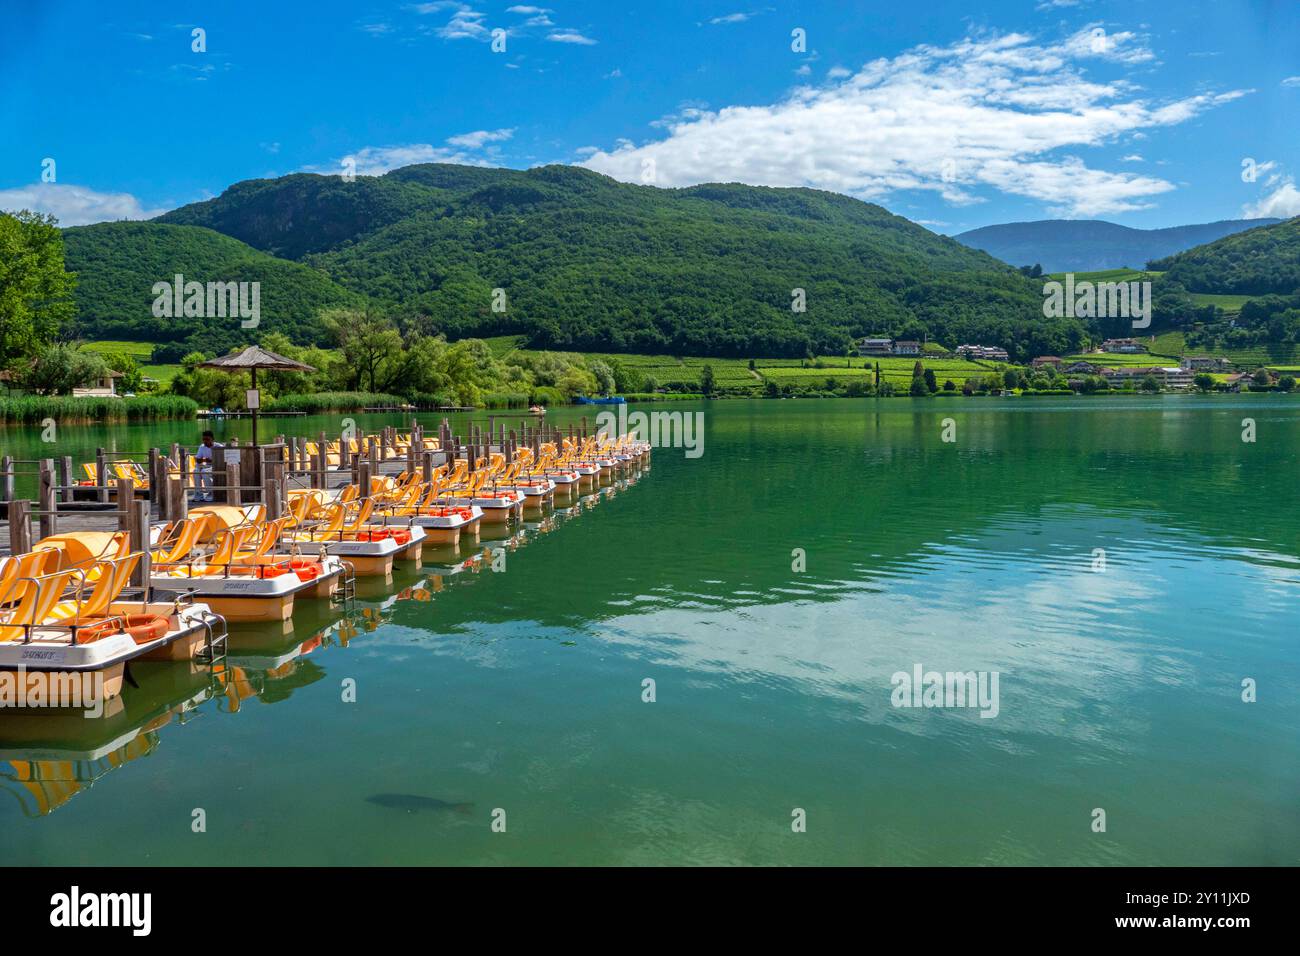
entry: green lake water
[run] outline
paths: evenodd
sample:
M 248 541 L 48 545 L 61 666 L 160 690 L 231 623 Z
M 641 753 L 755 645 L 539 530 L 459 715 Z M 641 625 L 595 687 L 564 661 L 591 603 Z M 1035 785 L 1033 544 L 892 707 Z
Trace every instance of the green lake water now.
M 641 406 L 642 410 L 703 413 L 703 455 L 659 448 L 647 473 L 481 547 L 506 548 L 503 572 L 447 554 L 384 583 L 363 580 L 356 608 L 346 615 L 319 602 L 300 603 L 291 635 L 235 628 L 226 687 L 190 665 L 141 666 L 116 715 L 101 722 L 47 715 L 0 716 L 0 864 L 1300 864 L 1300 398 L 1155 396 L 1143 398 L 763 401 Z M 924 670 L 998 672 L 998 716 L 986 720 L 973 708 L 894 708 L 891 675 Z M 63 430 L 52 452 L 30 431 L 0 431 L 0 450 L 25 458 L 72 453 L 80 463 L 101 443 L 132 451 L 196 434 L 193 424 Z M 270 422 L 266 431 L 339 429 L 336 418 Z M 1242 702 L 1245 678 L 1257 681 L 1257 702 Z M 206 813 L 206 833 L 191 832 L 194 809 Z M 791 831 L 795 808 L 806 812 L 806 832 Z M 1094 809 L 1105 810 L 1106 832 L 1093 832 Z M 654 680 L 655 702 L 642 701 L 644 680 Z M 1247 417 L 1257 440 L 1241 440 Z

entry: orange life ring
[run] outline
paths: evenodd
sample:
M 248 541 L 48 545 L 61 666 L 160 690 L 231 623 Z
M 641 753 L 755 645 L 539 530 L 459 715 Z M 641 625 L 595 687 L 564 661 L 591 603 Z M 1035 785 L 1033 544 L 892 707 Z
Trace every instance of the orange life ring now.
M 169 621 L 167 617 L 156 615 L 129 615 L 125 616 L 126 633 L 132 637 L 137 644 L 147 643 L 158 639 L 164 636 L 168 630 Z
M 126 633 L 138 644 L 148 643 L 167 634 L 169 619 L 164 616 L 145 614 L 117 616 L 92 618 L 90 623 L 77 625 L 77 639 L 79 643 L 89 643 L 115 634 Z

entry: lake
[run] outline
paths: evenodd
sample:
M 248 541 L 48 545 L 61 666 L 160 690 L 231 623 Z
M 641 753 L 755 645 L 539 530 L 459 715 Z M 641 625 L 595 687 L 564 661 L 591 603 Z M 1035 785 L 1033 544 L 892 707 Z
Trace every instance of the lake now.
M 703 455 L 661 447 L 643 475 L 483 547 L 505 549 L 504 571 L 445 558 L 362 587 L 353 611 L 300 603 L 291 635 L 236 627 L 225 681 L 189 664 L 142 667 L 116 714 L 99 721 L 30 714 L 0 717 L 0 864 L 1021 864 L 1248 865 L 1300 863 L 1300 399 L 1246 395 L 1109 398 L 743 401 L 639 406 L 704 415 Z M 126 451 L 195 436 L 186 423 L 63 431 L 56 452 L 41 452 L 35 431 L 3 430 L 0 449 L 22 458 L 73 453 L 78 464 L 110 439 Z M 898 673 L 996 673 L 997 707 L 894 707 Z M 339 428 L 336 418 L 267 421 L 265 432 Z M 582 411 L 562 408 L 551 416 L 565 424 Z M 1255 681 L 1255 702 L 1243 701 L 1243 681 Z M 363 428 L 398 420 L 356 416 Z M 199 809 L 207 831 L 191 831 Z

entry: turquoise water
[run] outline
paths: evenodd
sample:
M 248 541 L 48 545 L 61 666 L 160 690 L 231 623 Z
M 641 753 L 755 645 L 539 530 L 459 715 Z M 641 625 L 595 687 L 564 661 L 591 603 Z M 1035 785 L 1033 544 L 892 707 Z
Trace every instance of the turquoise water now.
M 704 455 L 659 448 L 650 471 L 482 547 L 506 548 L 505 571 L 444 553 L 386 583 L 367 581 L 352 613 L 301 604 L 290 635 L 238 629 L 225 681 L 190 666 L 143 667 L 119 714 L 91 729 L 47 715 L 0 719 L 0 864 L 65 863 L 176 864 L 1294 864 L 1300 861 L 1300 493 L 1300 402 L 1291 397 L 720 402 L 667 408 L 704 414 Z M 986 720 L 973 708 L 902 709 L 891 706 L 892 674 L 924 670 L 998 672 L 998 716 Z M 1242 679 L 1257 681 L 1257 703 L 1242 702 Z M 1242 418 L 1255 420 L 1256 442 L 1242 442 Z M 206 833 L 191 832 L 194 809 L 206 811 Z M 794 809 L 806 811 L 806 833 L 791 832 Z M 1092 832 L 1094 808 L 1106 811 L 1106 833 Z M 152 426 L 146 442 L 170 441 L 166 426 Z M 343 702 L 344 680 L 355 681 L 356 703 Z M 493 832 L 493 811 L 504 810 L 506 832 Z M 642 701 L 644 680 L 655 681 L 655 702 Z M 952 418 L 956 441 L 943 442 L 944 418 Z

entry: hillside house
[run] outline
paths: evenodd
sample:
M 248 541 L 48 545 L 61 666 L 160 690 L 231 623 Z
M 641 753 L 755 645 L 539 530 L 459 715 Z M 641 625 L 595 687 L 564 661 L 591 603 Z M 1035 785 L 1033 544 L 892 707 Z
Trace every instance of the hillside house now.
M 108 369 L 94 384 L 80 388 L 74 388 L 72 392 L 73 397 L 117 397 L 115 380 L 123 377 L 122 373 Z
M 893 354 L 893 338 L 875 337 L 866 337 L 858 341 L 857 348 L 859 355 L 882 356 L 888 356 Z
M 1102 351 L 1110 353 L 1123 354 L 1138 354 L 1148 352 L 1147 346 L 1138 340 L 1130 338 L 1108 339 L 1102 343 Z

